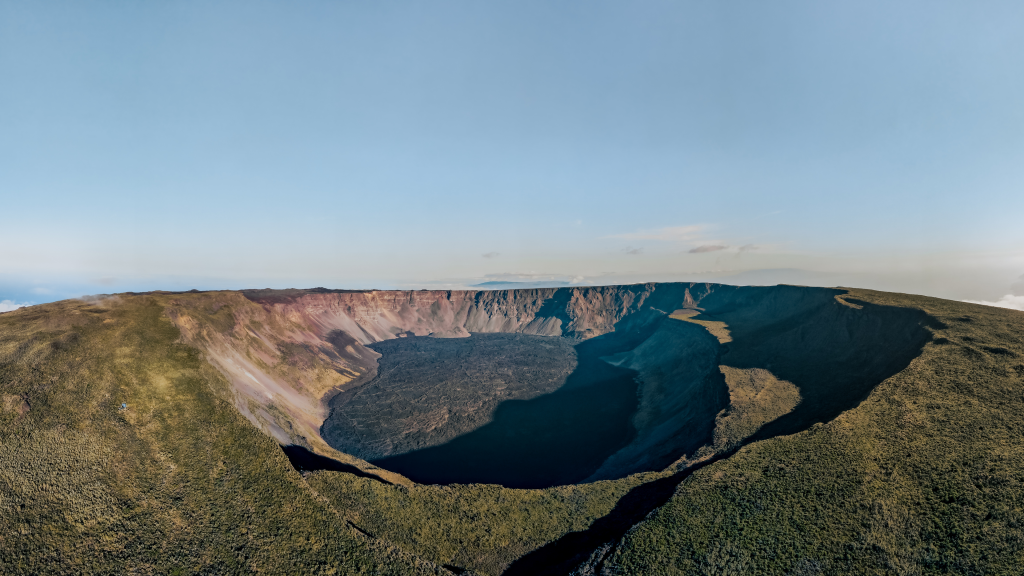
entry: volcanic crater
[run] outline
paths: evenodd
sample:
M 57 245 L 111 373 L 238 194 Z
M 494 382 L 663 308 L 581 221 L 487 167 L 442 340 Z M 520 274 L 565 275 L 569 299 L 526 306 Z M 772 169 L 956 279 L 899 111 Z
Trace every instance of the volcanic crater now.
M 624 477 L 633 473 L 680 469 L 727 454 L 748 442 L 793 433 L 830 420 L 862 401 L 876 385 L 904 368 L 930 338 L 924 313 L 849 300 L 844 290 L 787 286 L 741 287 L 706 284 L 649 284 L 630 286 L 467 292 L 252 291 L 245 295 L 276 314 L 314 326 L 321 334 L 302 334 L 307 348 L 331 361 L 349 383 L 324 393 L 318 436 L 340 453 L 421 484 L 489 483 L 518 488 L 536 488 Z M 287 444 L 309 443 L 290 418 L 285 429 L 269 409 L 259 420 Z M 245 370 L 254 382 L 263 378 Z
M 131 293 L 29 307 L 1 316 L 0 473 L 0 513 L 22 538 L 14 548 L 0 546 L 8 562 L 37 561 L 30 573 L 47 573 L 40 551 L 52 546 L 65 558 L 89 558 L 82 550 L 102 550 L 113 533 L 132 550 L 102 571 L 130 572 L 166 545 L 171 560 L 148 571 L 173 574 L 179 560 L 216 573 L 243 561 L 274 573 L 571 574 L 680 573 L 808 573 L 809 560 L 821 561 L 822 571 L 883 572 L 897 562 L 949 573 L 969 558 L 979 573 L 1001 573 L 1019 566 L 1020 514 L 1004 504 L 1019 500 L 1023 317 L 1020 313 L 953 301 L 852 288 L 750 287 L 688 283 L 493 291 L 348 291 L 323 289 Z

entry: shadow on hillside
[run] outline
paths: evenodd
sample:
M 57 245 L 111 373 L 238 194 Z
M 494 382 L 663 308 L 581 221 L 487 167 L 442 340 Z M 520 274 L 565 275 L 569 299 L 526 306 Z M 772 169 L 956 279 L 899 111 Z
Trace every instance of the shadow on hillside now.
M 882 306 L 849 300 L 860 309 L 842 305 L 833 298 L 844 291 L 800 289 L 793 287 L 750 289 L 727 287 L 723 293 L 700 303 L 706 307 L 699 319 L 726 321 L 734 341 L 723 346 L 722 364 L 739 368 L 764 368 L 799 387 L 802 401 L 792 412 L 766 425 L 740 445 L 703 463 L 633 489 L 619 501 L 615 508 L 584 531 L 567 534 L 517 560 L 505 571 L 503 576 L 567 574 L 585 562 L 596 572 L 614 546 L 630 528 L 669 500 L 681 482 L 699 469 L 730 456 L 743 446 L 756 441 L 800 432 L 819 422 L 826 422 L 861 403 L 877 385 L 906 368 L 932 336 L 926 326 L 941 326 L 922 311 Z M 786 303 L 786 293 L 801 290 L 800 298 Z
M 906 368 L 932 337 L 927 326 L 938 326 L 937 322 L 918 310 L 883 306 L 847 299 L 861 308 L 855 309 L 832 300 L 790 317 L 759 323 L 738 323 L 737 313 L 710 309 L 700 317 L 725 321 L 732 331 L 733 342 L 726 344 L 721 364 L 737 368 L 765 368 L 778 378 L 792 382 L 800 391 L 801 401 L 793 411 L 765 425 L 748 439 L 746 443 L 800 432 L 815 424 L 828 422 L 863 402 L 877 385 Z
M 315 453 L 302 446 L 294 445 L 281 446 L 283 451 L 288 458 L 292 466 L 299 472 L 309 472 L 322 470 L 348 473 L 360 477 L 373 479 L 387 484 L 391 483 L 373 474 L 364 471 L 356 467 Z
M 613 544 L 623 537 L 628 530 L 670 499 L 679 483 L 701 468 L 728 456 L 724 454 L 669 476 L 649 482 L 636 487 L 622 497 L 610 513 L 594 522 L 587 530 L 567 534 L 556 541 L 531 552 L 515 561 L 503 572 L 503 576 L 563 575 L 571 572 L 582 563 L 588 560 L 593 553 L 604 545 Z M 601 559 L 594 559 L 596 564 L 600 564 Z

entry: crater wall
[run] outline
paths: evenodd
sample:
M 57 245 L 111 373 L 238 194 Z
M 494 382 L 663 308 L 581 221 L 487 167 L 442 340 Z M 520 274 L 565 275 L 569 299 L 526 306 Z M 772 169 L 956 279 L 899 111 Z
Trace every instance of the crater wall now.
M 322 428 L 333 397 L 348 395 L 377 376 L 379 354 L 368 345 L 407 336 L 458 338 L 474 333 L 507 333 L 570 338 L 573 342 L 594 341 L 593 350 L 601 350 L 602 335 L 615 332 L 606 362 L 636 371 L 639 382 L 633 440 L 607 460 L 590 479 L 611 478 L 638 471 L 661 469 L 673 462 L 685 464 L 737 445 L 737 437 L 719 446 L 715 426 L 728 421 L 728 430 L 745 430 L 749 438 L 791 433 L 854 406 L 880 381 L 905 366 L 928 338 L 922 314 L 906 310 L 846 302 L 843 290 L 787 286 L 747 287 L 689 283 L 491 291 L 393 291 L 263 290 L 203 293 L 175 301 L 167 312 L 189 342 L 200 347 L 233 384 L 233 400 L 243 414 L 282 444 L 296 445 L 402 482 L 406 480 L 329 446 Z M 731 405 L 730 398 L 769 397 L 773 394 L 730 389 L 726 369 L 766 371 L 764 382 L 781 382 L 798 390 L 799 400 L 787 401 L 785 414 Z M 743 415 L 770 413 L 773 419 L 748 423 Z

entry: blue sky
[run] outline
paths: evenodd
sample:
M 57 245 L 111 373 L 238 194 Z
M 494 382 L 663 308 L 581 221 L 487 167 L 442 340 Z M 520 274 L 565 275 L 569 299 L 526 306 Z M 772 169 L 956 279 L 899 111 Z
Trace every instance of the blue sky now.
M 126 290 L 311 286 L 399 288 L 460 287 L 487 281 L 560 281 L 589 284 L 682 280 L 860 286 L 989 302 L 1024 290 L 1024 5 L 1018 2 L 555 2 L 3 2 L 0 8 L 0 298 L 7 305 Z

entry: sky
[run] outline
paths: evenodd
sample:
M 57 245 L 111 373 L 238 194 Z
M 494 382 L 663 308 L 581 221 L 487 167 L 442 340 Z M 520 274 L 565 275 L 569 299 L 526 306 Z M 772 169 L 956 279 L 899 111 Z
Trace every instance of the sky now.
M 271 287 L 460 288 L 491 281 L 583 285 L 681 281 L 864 287 L 1024 307 L 1024 4 L 1019 2 L 635 1 L 133 2 L 128 1 L 0 2 L 0 310 L 87 294 L 129 291 Z

